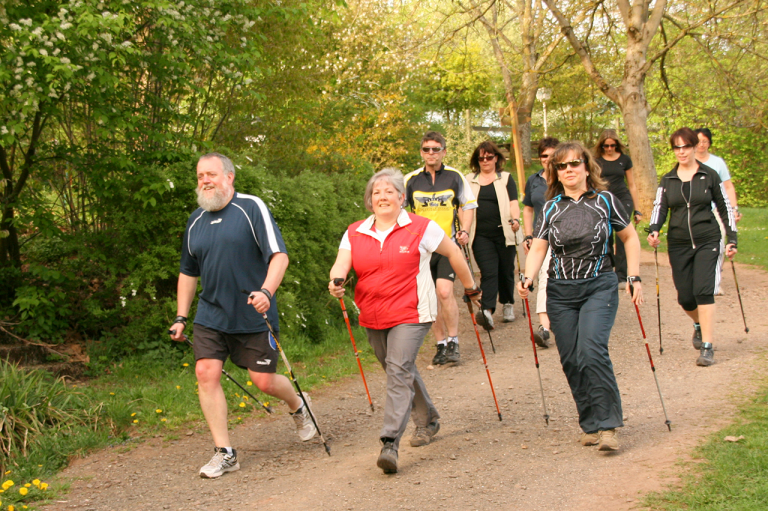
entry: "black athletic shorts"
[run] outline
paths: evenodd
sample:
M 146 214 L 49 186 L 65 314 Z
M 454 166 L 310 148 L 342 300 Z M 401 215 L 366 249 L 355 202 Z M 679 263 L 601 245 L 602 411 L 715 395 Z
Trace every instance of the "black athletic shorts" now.
M 450 280 L 451 282 L 455 281 L 455 272 L 451 266 L 448 258 L 437 253 L 433 253 L 431 257 L 430 266 L 433 282 L 436 282 L 437 279 L 443 279 Z
M 234 334 L 229 334 L 205 327 L 194 323 L 193 331 L 195 360 L 206 358 L 218 360 L 225 362 L 229 355 L 233 363 L 239 367 L 259 373 L 275 373 L 279 354 L 275 341 L 269 332 Z
M 714 295 L 720 284 L 723 253 L 720 240 L 698 244 L 695 249 L 689 244 L 668 243 L 668 252 L 674 283 L 678 293 L 678 302 L 685 311 L 695 311 L 699 305 L 715 304 Z

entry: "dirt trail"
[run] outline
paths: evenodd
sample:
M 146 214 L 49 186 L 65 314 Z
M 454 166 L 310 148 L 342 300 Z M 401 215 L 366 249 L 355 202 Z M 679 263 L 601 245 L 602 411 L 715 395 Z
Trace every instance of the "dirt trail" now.
M 382 370 L 369 370 L 367 375 L 377 412 L 371 414 L 359 376 L 313 395 L 313 404 L 334 455 L 328 458 L 318 440 L 301 444 L 284 409 L 277 417 L 253 419 L 232 431 L 243 469 L 215 480 L 198 479 L 197 469 L 209 460 L 212 447 L 207 431 L 202 424 L 193 436 L 170 442 L 153 439 L 124 454 L 110 448 L 73 463 L 60 477 L 72 482 L 71 490 L 61 501 L 45 506 L 45 510 L 102 510 L 303 509 L 363 510 L 374 509 L 432 509 L 619 510 L 636 508 L 641 495 L 673 481 L 676 466 L 705 435 L 728 423 L 742 397 L 751 395 L 757 372 L 762 375 L 768 324 L 764 311 L 768 276 L 763 272 L 741 266 L 739 278 L 751 333 L 744 333 L 731 271 L 724 272 L 724 297 L 718 297 L 716 364 L 708 368 L 695 367 L 697 353 L 690 344 L 691 323 L 677 305 L 666 258 L 661 268 L 665 355 L 658 354 L 653 256 L 644 252 L 642 268 L 647 303 L 641 309 L 673 429 L 668 433 L 633 308 L 624 294 L 611 339 L 611 354 L 623 400 L 625 427 L 619 431 L 620 452 L 607 454 L 579 445 L 576 411 L 555 348 L 539 352 L 543 382 L 552 422 L 545 427 L 527 326 L 518 301 L 516 323 L 498 324 L 493 336 L 498 353 L 492 354 L 486 333 L 482 336 L 504 420 L 499 423 L 471 324 L 463 308 L 460 334 L 463 364 L 427 370 L 433 351 L 431 346 L 422 349 L 418 366 L 442 416 L 440 432 L 431 445 L 413 449 L 409 444 L 411 425 L 400 447 L 400 473 L 387 477 L 375 466 L 386 382 Z

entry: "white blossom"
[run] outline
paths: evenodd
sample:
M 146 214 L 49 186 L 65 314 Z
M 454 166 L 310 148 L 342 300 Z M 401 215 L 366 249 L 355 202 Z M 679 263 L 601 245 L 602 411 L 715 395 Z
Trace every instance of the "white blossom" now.
M 63 41 L 67 39 L 66 38 L 63 33 L 62 33 L 58 31 L 55 34 L 56 38 Z
M 18 24 L 14 23 L 12 23 L 8 25 L 12 30 L 17 31 L 21 30 L 21 28 Z
M 8 134 L 8 128 L 7 130 L 6 126 L 2 126 L 1 128 L 0 126 L 0 135 L 4 135 Z
M 19 22 L 23 25 L 27 26 L 31 26 L 32 24 L 32 20 L 28 18 L 23 18 L 25 19 L 20 19 Z
M 174 189 L 174 183 L 169 179 L 167 179 L 168 184 L 171 189 Z
M 62 30 L 66 30 L 72 27 L 72 24 L 68 22 L 65 22 L 61 24 L 60 27 Z
M 32 34 L 36 36 L 36 37 L 40 37 L 42 35 L 43 31 L 42 27 L 38 26 L 37 28 L 32 31 Z
M 71 63 L 70 59 L 66 57 L 62 57 L 60 60 L 62 64 L 69 64 Z
M 48 56 L 48 51 L 44 49 L 40 49 L 39 52 L 42 56 Z
M 86 78 L 87 81 L 90 81 L 94 79 L 95 78 L 95 74 L 96 73 L 92 72 L 91 73 L 90 72 Z

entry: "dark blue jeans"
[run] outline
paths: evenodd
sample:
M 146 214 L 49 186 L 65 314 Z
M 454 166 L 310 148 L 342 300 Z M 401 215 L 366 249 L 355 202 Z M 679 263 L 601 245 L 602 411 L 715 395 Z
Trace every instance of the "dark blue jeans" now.
M 608 350 L 610 333 L 615 320 L 619 302 L 616 273 L 608 272 L 590 279 L 566 280 L 549 278 L 547 290 L 547 309 L 558 348 L 562 366 L 578 410 L 580 426 L 584 432 L 591 433 L 623 426 L 621 400 Z

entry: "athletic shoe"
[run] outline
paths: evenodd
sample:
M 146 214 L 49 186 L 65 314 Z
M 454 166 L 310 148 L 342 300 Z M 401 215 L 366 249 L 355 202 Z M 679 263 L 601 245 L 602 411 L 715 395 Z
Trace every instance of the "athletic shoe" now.
M 715 363 L 712 343 L 703 343 L 701 346 L 700 355 L 695 363 L 699 366 L 709 366 Z
M 432 360 L 432 365 L 444 365 L 447 361 L 446 355 L 447 345 L 445 344 L 437 344 L 437 351 L 435 355 Z
M 460 354 L 458 342 L 450 341 L 447 344 L 447 348 L 445 353 L 446 361 L 452 363 L 458 363 L 460 360 Z
M 616 435 L 616 429 L 610 429 L 608 430 L 601 431 L 598 433 L 599 439 L 599 445 L 598 450 L 603 451 L 615 451 L 619 449 L 618 441 Z
M 490 331 L 494 330 L 494 322 L 492 316 L 491 310 L 482 310 L 475 313 L 475 318 L 478 325 L 483 327 L 485 330 Z
M 510 322 L 515 322 L 514 306 L 510 303 L 511 304 L 503 304 L 503 317 L 502 321 L 505 323 Z
M 550 347 L 549 338 L 550 340 L 550 330 L 546 329 L 540 324 L 537 331 L 534 335 L 534 340 L 538 346 L 542 348 L 542 349 L 546 349 Z
M 300 439 L 305 442 L 311 440 L 317 434 L 317 430 L 313 422 L 308 409 L 308 405 L 312 402 L 310 398 L 306 393 L 303 393 L 306 404 L 303 403 L 300 409 L 290 414 L 294 419 Z
M 700 350 L 702 347 L 702 336 L 700 326 L 698 326 L 694 325 L 694 330 L 692 338 L 693 347 L 697 350 Z
M 599 441 L 600 441 L 600 437 L 598 432 L 592 433 L 584 433 L 583 431 L 579 440 L 582 446 L 591 446 L 598 445 Z
M 394 442 L 390 441 L 383 441 L 383 446 L 377 461 L 377 466 L 382 469 L 385 474 L 397 473 L 398 452 L 394 447 Z
M 232 454 L 228 454 L 226 449 L 217 447 L 213 458 L 204 466 L 200 469 L 199 474 L 201 478 L 217 478 L 227 472 L 232 472 L 240 469 L 240 465 L 237 459 L 235 450 L 232 448 Z
M 432 437 L 436 435 L 440 428 L 440 423 L 436 420 L 424 427 L 417 427 L 413 435 L 410 440 L 410 445 L 413 447 L 417 447 L 427 445 L 431 442 Z

